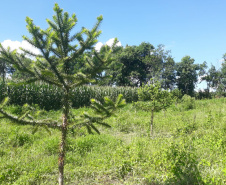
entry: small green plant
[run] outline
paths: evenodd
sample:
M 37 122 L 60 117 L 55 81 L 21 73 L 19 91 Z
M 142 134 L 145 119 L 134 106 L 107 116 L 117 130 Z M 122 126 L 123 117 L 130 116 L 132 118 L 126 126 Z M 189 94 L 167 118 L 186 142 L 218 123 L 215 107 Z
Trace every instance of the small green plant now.
M 101 48 L 98 53 L 93 46 L 97 43 L 97 39 L 101 32 L 99 26 L 103 19 L 102 15 L 97 18 L 97 22 L 91 30 L 89 30 L 83 27 L 80 32 L 72 33 L 73 29 L 77 22 L 77 17 L 73 13 L 71 17 L 68 12 L 64 12 L 56 3 L 54 9 L 55 14 L 52 20 L 46 19 L 49 26 L 46 31 L 35 25 L 32 19 L 28 17 L 26 18 L 27 28 L 31 35 L 31 39 L 25 36 L 23 38 L 34 47 L 40 50 L 40 54 L 36 54 L 21 47 L 22 54 L 15 50 L 11 52 L 10 48 L 4 48 L 0 43 L 0 60 L 12 65 L 23 74 L 29 77 L 17 83 L 24 84 L 36 82 L 44 82 L 56 86 L 61 89 L 62 95 L 59 101 L 54 101 L 60 103 L 62 114 L 61 120 L 41 119 L 31 115 L 37 115 L 32 107 L 25 106 L 21 115 L 17 116 L 13 115 L 6 110 L 6 106 L 10 99 L 6 97 L 0 105 L 0 119 L 8 119 L 19 125 L 29 125 L 34 126 L 33 134 L 41 127 L 45 128 L 50 133 L 49 128 L 61 131 L 61 139 L 59 147 L 59 153 L 58 164 L 59 176 L 58 181 L 60 185 L 64 185 L 64 171 L 66 151 L 66 143 L 69 130 L 73 130 L 78 127 L 85 126 L 89 133 L 100 133 L 94 124 L 111 127 L 103 121 L 112 115 L 116 109 L 125 105 L 123 95 L 119 95 L 115 102 L 106 97 L 103 104 L 93 99 L 91 102 L 95 113 L 91 115 L 87 113 L 80 115 L 74 115 L 71 111 L 72 90 L 77 87 L 96 82 L 102 72 L 110 65 L 113 60 L 113 48 L 116 47 L 117 39 L 115 39 L 113 45 L 110 47 L 106 45 Z M 20 144 L 24 144 L 24 138 L 20 139 Z
M 197 158 L 195 154 L 195 150 L 193 146 L 189 144 L 176 144 L 172 143 L 168 151 L 167 152 L 167 158 L 170 164 L 170 170 L 174 176 L 170 179 L 168 179 L 168 183 L 171 184 L 204 184 L 200 173 L 198 169 L 198 165 Z
M 182 107 L 184 110 L 188 110 L 196 108 L 195 107 L 195 98 L 185 94 L 182 98 Z
M 175 134 L 176 136 L 181 135 L 186 135 L 190 134 L 194 131 L 197 130 L 196 115 L 194 115 L 193 121 L 191 117 L 191 119 L 186 119 L 182 117 L 182 119 L 183 123 L 184 123 L 182 127 L 176 128 L 176 132 Z
M 214 123 L 214 121 L 215 121 L 213 116 L 211 112 L 211 110 L 208 114 L 207 119 L 207 121 L 206 121 L 204 126 L 207 128 L 209 128 L 213 127 Z
M 177 89 L 175 89 L 171 91 L 172 96 L 173 100 L 174 98 L 175 104 L 177 107 L 178 102 L 179 104 L 183 96 L 181 90 L 180 91 L 177 87 Z
M 143 110 L 147 111 L 151 111 L 150 131 L 150 135 L 153 135 L 153 127 L 154 113 L 155 111 L 159 111 L 163 109 L 166 110 L 172 103 L 172 96 L 169 91 L 165 90 L 162 89 L 160 83 L 156 82 L 158 83 L 143 86 L 138 89 L 138 96 L 140 101 L 136 102 L 135 105 L 137 107 L 142 109 Z

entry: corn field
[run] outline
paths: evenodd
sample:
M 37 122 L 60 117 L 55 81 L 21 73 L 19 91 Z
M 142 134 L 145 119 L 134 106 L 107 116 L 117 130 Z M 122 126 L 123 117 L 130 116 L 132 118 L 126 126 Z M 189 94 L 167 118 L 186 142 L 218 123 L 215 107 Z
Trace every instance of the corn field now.
M 10 98 L 10 104 L 21 105 L 26 103 L 31 104 L 38 104 L 40 108 L 46 109 L 47 110 L 60 109 L 62 100 L 62 90 L 56 86 L 40 83 L 33 83 L 33 84 L 14 86 L 10 85 L 6 85 L 0 84 L 0 100 L 7 96 Z M 123 94 L 124 97 L 128 103 L 134 101 L 134 102 L 138 100 L 137 89 L 130 87 L 125 87 L 93 86 L 81 86 L 83 87 L 74 88 L 71 92 L 71 102 L 73 108 L 77 108 L 90 105 L 90 99 L 94 98 L 95 99 L 101 102 L 103 102 L 104 97 L 107 96 L 114 100 L 119 94 Z

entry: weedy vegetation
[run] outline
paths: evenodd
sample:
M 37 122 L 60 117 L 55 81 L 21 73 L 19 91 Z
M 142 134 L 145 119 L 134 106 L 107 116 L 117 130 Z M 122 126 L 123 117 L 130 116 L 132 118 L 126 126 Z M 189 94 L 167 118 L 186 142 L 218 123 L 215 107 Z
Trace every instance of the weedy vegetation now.
M 68 13 L 63 11 L 56 3 L 54 9 L 55 14 L 52 21 L 47 18 L 48 28 L 44 30 L 34 24 L 32 19 L 28 17 L 26 19 L 28 32 L 31 34 L 31 38 L 24 36 L 23 38 L 34 47 L 40 49 L 40 54 L 35 54 L 28 50 L 21 48 L 24 53 L 21 54 L 15 50 L 11 52 L 10 48 L 4 48 L 0 43 L 0 60 L 12 65 L 18 70 L 27 75 L 27 78 L 21 82 L 16 82 L 20 84 L 35 82 L 44 82 L 51 85 L 57 86 L 62 94 L 57 102 L 60 104 L 62 114 L 61 121 L 58 119 L 41 119 L 33 116 L 33 112 L 38 115 L 34 107 L 26 105 L 21 115 L 14 115 L 5 109 L 6 106 L 9 101 L 8 97 L 4 98 L 0 106 L 1 119 L 8 119 L 20 125 L 30 125 L 34 127 L 32 133 L 37 132 L 40 127 L 43 127 L 46 131 L 50 133 L 50 128 L 61 131 L 58 162 L 59 177 L 58 180 L 60 185 L 64 185 L 64 175 L 65 157 L 67 149 L 66 142 L 69 130 L 73 132 L 78 128 L 85 126 L 90 134 L 94 132 L 100 133 L 95 124 L 109 127 L 111 126 L 103 121 L 111 116 L 116 109 L 125 105 L 125 101 L 120 93 L 114 103 L 109 97 L 104 97 L 104 104 L 94 99 L 91 100 L 91 106 L 94 110 L 94 114 L 84 113 L 80 115 L 74 114 L 70 111 L 71 107 L 72 91 L 75 87 L 79 87 L 86 84 L 95 83 L 97 79 L 100 79 L 99 74 L 110 65 L 112 61 L 113 49 L 117 43 L 116 38 L 112 47 L 107 46 L 103 46 L 98 54 L 93 47 L 97 40 L 97 38 L 101 33 L 99 26 L 103 18 L 102 16 L 97 17 L 97 22 L 91 30 L 84 28 L 78 33 L 72 34 L 72 30 L 77 23 L 77 19 L 74 13 L 70 18 Z M 22 145 L 26 139 L 19 137 L 19 145 Z M 29 91 L 22 87 L 22 90 Z M 80 62 L 82 58 L 83 63 Z M 57 94 L 55 96 L 57 100 Z
M 168 108 L 166 112 L 162 110 L 155 113 L 155 126 L 154 137 L 149 137 L 150 112 L 144 111 L 136 108 L 131 104 L 127 104 L 124 108 L 117 110 L 117 117 L 109 117 L 104 121 L 112 126 L 110 129 L 103 127 L 99 127 L 100 135 L 96 134 L 89 135 L 87 129 L 83 128 L 73 131 L 68 132 L 66 151 L 67 150 L 65 169 L 65 183 L 72 184 L 187 184 L 226 184 L 226 135 L 225 97 L 221 99 L 201 100 L 195 100 L 196 105 L 195 108 L 187 110 L 179 108 L 184 104 L 179 102 L 177 107 L 173 104 Z M 51 135 L 47 134 L 45 128 L 41 127 L 35 134 L 32 134 L 34 128 L 28 125 L 22 127 L 2 118 L 0 126 L 0 180 L 1 184 L 56 184 L 58 175 L 57 164 L 59 141 L 60 133 L 56 130 L 51 130 Z M 45 111 L 37 108 L 40 112 L 38 117 L 44 119 L 48 118 L 57 119 L 61 117 L 61 111 Z M 80 114 L 84 112 L 92 113 L 92 108 L 81 108 L 79 109 L 72 109 L 73 114 Z M 21 114 L 21 107 L 13 105 L 6 108 L 15 114 Z
M 114 59 L 117 41 L 115 41 L 112 47 L 103 46 L 98 53 L 93 47 L 101 33 L 98 29 L 103 17 L 98 17 L 96 25 L 90 30 L 84 28 L 78 33 L 70 34 L 77 22 L 75 13 L 71 17 L 55 3 L 53 21 L 47 20 L 49 28 L 43 30 L 34 24 L 32 19 L 27 18 L 27 27 L 32 38 L 24 37 L 24 39 L 41 51 L 38 55 L 23 49 L 23 54 L 4 48 L 0 45 L 0 60 L 12 65 L 18 70 L 27 75 L 25 81 L 18 81 L 16 85 L 0 84 L 0 97 L 2 101 L 0 105 L 0 184 L 14 184 L 18 185 L 33 184 L 120 184 L 166 185 L 191 184 L 203 185 L 216 184 L 226 184 L 226 98 L 203 100 L 196 100 L 188 95 L 184 95 L 178 90 L 169 91 L 161 89 L 162 85 L 158 82 L 148 85 L 144 85 L 138 89 L 122 87 L 118 88 L 92 86 L 104 78 L 102 72 L 107 69 Z M 194 61 L 185 57 L 192 65 Z M 181 81 L 181 85 L 189 86 Z

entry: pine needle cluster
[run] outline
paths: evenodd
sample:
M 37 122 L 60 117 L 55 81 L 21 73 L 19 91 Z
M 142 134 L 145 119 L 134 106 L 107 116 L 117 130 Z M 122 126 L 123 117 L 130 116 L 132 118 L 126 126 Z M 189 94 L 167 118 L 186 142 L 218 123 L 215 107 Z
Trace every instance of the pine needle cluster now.
M 78 125 L 87 127 L 89 133 L 95 132 L 100 133 L 94 124 L 95 123 L 109 127 L 109 125 L 104 123 L 104 119 L 112 115 L 115 110 L 125 104 L 121 94 L 115 103 L 108 98 L 105 98 L 105 106 L 95 100 L 91 100 L 93 107 L 96 112 L 96 116 L 92 116 L 86 113 L 82 115 L 74 115 L 70 112 L 71 106 L 70 97 L 72 88 L 81 86 L 87 84 L 95 83 L 97 79 L 101 78 L 100 74 L 105 69 L 107 69 L 112 60 L 112 48 L 116 46 L 117 42 L 117 38 L 112 47 L 107 46 L 103 46 L 98 53 L 93 46 L 97 43 L 97 39 L 101 33 L 99 27 L 103 19 L 102 16 L 97 17 L 97 21 L 93 28 L 90 30 L 83 28 L 77 33 L 72 33 L 74 28 L 77 23 L 77 19 L 75 13 L 71 16 L 57 5 L 56 3 L 53 9 L 55 13 L 52 20 L 46 19 L 49 27 L 45 30 L 35 25 L 32 19 L 28 17 L 26 19 L 28 32 L 30 33 L 31 37 L 23 36 L 23 39 L 39 50 L 39 54 L 20 48 L 24 52 L 21 54 L 16 51 L 18 50 L 11 51 L 10 48 L 4 48 L 0 43 L 0 60 L 8 63 L 29 77 L 25 80 L 16 83 L 28 83 L 40 81 L 56 86 L 62 89 L 63 95 L 61 102 L 62 112 L 62 122 L 51 120 L 37 120 L 33 119 L 30 113 L 33 109 L 31 108 L 25 111 L 23 115 L 15 116 L 4 110 L 4 108 L 8 101 L 8 97 L 3 101 L 0 107 L 0 112 L 3 116 L 0 118 L 7 118 L 18 124 L 25 125 L 30 125 L 34 126 L 34 134 L 39 127 L 44 127 L 49 132 L 48 128 L 55 128 L 61 130 L 61 140 L 60 144 L 58 165 L 59 171 L 59 184 L 64 184 L 64 164 L 66 152 L 66 140 L 68 130 L 74 128 Z

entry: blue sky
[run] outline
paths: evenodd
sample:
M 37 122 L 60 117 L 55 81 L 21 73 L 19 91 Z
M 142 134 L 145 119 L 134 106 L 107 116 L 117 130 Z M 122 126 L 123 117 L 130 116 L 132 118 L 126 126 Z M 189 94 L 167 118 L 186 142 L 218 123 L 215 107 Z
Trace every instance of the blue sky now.
M 22 35 L 28 35 L 26 28 L 25 16 L 33 18 L 35 24 L 39 25 L 43 29 L 47 27 L 46 18 L 51 19 L 53 14 L 53 7 L 55 2 L 59 4 L 63 9 L 71 14 L 76 13 L 78 20 L 77 29 L 80 30 L 82 26 L 90 28 L 95 24 L 97 16 L 102 15 L 104 19 L 101 26 L 102 34 L 99 38 L 100 42 L 105 43 L 112 38 L 117 37 L 123 46 L 127 45 L 138 45 L 142 42 L 148 42 L 156 46 L 159 44 L 164 44 L 166 49 L 170 50 L 176 62 L 179 62 L 183 56 L 188 55 L 195 59 L 196 63 L 207 62 L 209 66 L 212 64 L 219 68 L 223 54 L 226 53 L 226 1 L 224 0 L 171 0 L 105 0 L 85 0 L 81 1 L 75 0 L 40 0 L 36 1 L 26 0 L 1 0 L 0 23 L 0 42 L 7 40 L 22 42 Z

